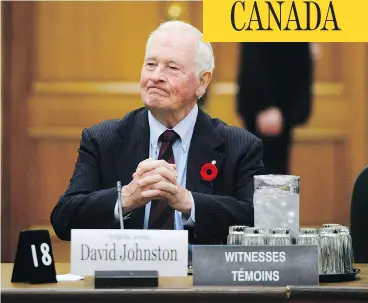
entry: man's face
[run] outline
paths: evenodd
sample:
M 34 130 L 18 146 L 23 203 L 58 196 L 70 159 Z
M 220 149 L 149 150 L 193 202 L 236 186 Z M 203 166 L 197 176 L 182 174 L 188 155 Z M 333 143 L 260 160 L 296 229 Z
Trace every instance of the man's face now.
M 159 109 L 173 111 L 177 111 L 189 107 L 193 107 L 197 100 L 197 96 L 202 92 L 199 89 L 199 82 L 195 75 L 195 59 L 197 47 L 195 40 L 192 36 L 164 33 L 158 33 L 153 36 L 147 47 L 141 74 L 141 95 L 145 105 L 150 109 Z

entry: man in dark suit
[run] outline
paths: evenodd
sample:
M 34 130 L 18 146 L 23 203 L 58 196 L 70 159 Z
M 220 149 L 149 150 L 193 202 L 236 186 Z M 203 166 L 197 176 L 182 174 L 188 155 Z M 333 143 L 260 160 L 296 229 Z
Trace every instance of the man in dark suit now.
M 309 43 L 242 43 L 241 46 L 238 79 L 238 88 L 237 103 L 238 111 L 248 130 L 263 140 L 263 158 L 266 174 L 289 174 L 289 155 L 293 128 L 306 122 L 310 114 L 312 99 L 312 63 Z
M 262 172 L 262 145 L 260 140 L 243 129 L 231 127 L 217 119 L 212 119 L 197 106 L 197 99 L 202 96 L 211 80 L 214 67 L 214 60 L 211 44 L 202 42 L 202 35 L 195 27 L 176 21 L 162 24 L 149 38 L 141 74 L 141 94 L 145 107 L 132 111 L 120 120 L 109 120 L 83 130 L 76 166 L 68 188 L 58 202 L 51 215 L 51 221 L 56 233 L 61 239 L 70 240 L 71 229 L 100 229 L 119 228 L 119 205 L 117 199 L 116 183 L 119 179 L 122 185 L 121 202 L 124 215 L 124 229 L 188 229 L 189 243 L 224 243 L 230 225 L 253 225 L 253 176 Z

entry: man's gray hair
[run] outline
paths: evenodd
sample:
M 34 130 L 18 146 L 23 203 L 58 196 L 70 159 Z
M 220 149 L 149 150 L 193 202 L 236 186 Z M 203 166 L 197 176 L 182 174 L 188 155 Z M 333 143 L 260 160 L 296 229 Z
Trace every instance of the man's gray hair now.
M 203 35 L 198 29 L 191 25 L 181 21 L 176 20 L 172 21 L 168 21 L 163 23 L 154 31 L 150 35 L 147 42 L 147 46 L 150 41 L 152 37 L 155 33 L 169 31 L 173 29 L 177 29 L 182 30 L 186 33 L 190 34 L 196 37 L 198 42 L 198 47 L 196 59 L 196 68 L 195 72 L 198 78 L 202 72 L 207 71 L 213 72 L 215 66 L 213 50 L 211 44 L 203 41 Z

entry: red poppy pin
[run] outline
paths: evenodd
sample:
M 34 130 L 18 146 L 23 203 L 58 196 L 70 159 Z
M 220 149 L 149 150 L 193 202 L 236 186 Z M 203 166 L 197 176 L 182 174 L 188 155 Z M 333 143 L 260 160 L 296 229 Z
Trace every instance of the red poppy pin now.
M 212 161 L 211 163 L 207 163 L 202 166 L 200 172 L 200 174 L 203 180 L 208 181 L 212 181 L 216 178 L 218 174 L 218 170 L 215 164 L 216 164 L 216 161 Z

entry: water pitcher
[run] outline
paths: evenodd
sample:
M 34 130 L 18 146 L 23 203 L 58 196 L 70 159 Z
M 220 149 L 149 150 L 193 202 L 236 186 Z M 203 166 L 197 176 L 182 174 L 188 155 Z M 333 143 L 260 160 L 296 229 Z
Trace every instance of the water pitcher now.
M 287 175 L 258 175 L 254 177 L 254 213 L 255 227 L 263 228 L 267 230 L 278 228 L 289 228 L 291 237 L 295 239 L 297 237 L 299 228 L 299 200 L 300 178 L 299 176 Z

